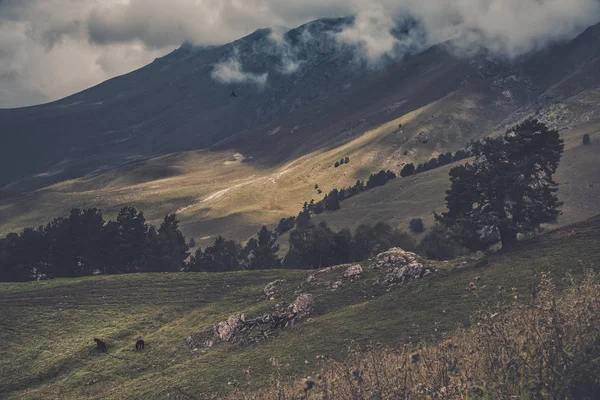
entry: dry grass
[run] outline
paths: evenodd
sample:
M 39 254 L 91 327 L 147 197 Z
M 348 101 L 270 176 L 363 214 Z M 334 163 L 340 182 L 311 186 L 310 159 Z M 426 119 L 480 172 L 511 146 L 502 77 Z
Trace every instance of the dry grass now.
M 524 300 L 514 288 L 514 301 L 509 304 L 503 303 L 508 288 L 498 287 L 499 304 L 477 314 L 471 327 L 457 331 L 435 344 L 425 345 L 406 345 L 396 350 L 376 349 L 366 352 L 357 352 L 349 362 L 331 363 L 319 373 L 300 382 L 285 384 L 278 383 L 272 389 L 253 395 L 236 394 L 235 399 L 377 399 L 472 399 L 485 398 L 508 399 L 596 399 L 600 394 L 600 285 L 598 275 L 588 271 L 579 284 L 568 274 L 561 283 L 567 287 L 564 292 L 558 290 L 555 283 L 549 275 L 544 274 L 536 294 Z

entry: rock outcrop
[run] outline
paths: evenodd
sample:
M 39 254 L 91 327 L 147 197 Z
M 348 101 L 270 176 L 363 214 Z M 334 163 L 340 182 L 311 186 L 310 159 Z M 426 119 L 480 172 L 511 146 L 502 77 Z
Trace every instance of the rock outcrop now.
M 293 325 L 309 316 L 313 312 L 314 306 L 314 297 L 310 294 L 301 294 L 282 312 L 278 311 L 255 318 L 251 319 L 247 319 L 244 314 L 237 316 L 231 316 L 226 320 L 218 323 L 213 327 L 212 332 L 207 332 L 194 334 L 187 338 L 186 344 L 190 347 L 210 347 L 217 342 L 227 342 L 237 344 L 246 344 L 254 342 L 262 338 L 271 336 L 278 331 Z
M 414 280 L 431 275 L 435 270 L 434 268 L 425 264 L 424 260 L 414 253 L 398 248 L 393 248 L 385 252 L 378 254 L 375 259 L 374 268 L 383 270 L 378 283 L 387 287 L 402 284 L 409 281 Z
M 343 277 L 346 278 L 351 278 L 351 279 L 359 277 L 363 272 L 363 268 L 358 264 L 350 266 L 343 274 Z

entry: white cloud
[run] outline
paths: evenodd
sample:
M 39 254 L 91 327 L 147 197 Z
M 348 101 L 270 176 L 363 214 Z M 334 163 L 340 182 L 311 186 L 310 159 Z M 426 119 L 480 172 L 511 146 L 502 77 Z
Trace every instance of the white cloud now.
M 261 74 L 256 74 L 243 71 L 240 61 L 234 56 L 227 60 L 216 65 L 212 73 L 212 78 L 224 84 L 237 83 L 252 83 L 261 86 L 265 85 L 267 81 L 268 75 L 267 73 Z
M 274 26 L 289 28 L 322 17 L 356 15 L 356 24 L 339 35 L 340 42 L 356 47 L 367 60 L 375 61 L 384 55 L 397 56 L 412 48 L 417 48 L 460 36 L 464 47 L 484 45 L 496 52 L 511 57 L 544 46 L 550 41 L 572 37 L 587 26 L 600 21 L 600 0 L 285 0 L 0 0 L 0 107 L 32 104 L 56 99 L 144 65 L 156 57 L 167 53 L 185 41 L 200 45 L 220 44 L 237 39 L 259 28 Z M 418 22 L 420 31 L 401 40 L 391 35 L 395 21 L 411 18 Z M 282 71 L 295 71 L 294 59 L 282 60 Z

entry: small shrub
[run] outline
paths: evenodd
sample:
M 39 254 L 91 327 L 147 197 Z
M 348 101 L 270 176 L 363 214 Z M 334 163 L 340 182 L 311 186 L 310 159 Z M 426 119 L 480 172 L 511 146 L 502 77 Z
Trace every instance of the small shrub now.
M 192 237 L 189 241 L 188 247 L 190 248 L 194 248 L 196 247 L 196 243 L 194 239 Z
M 583 144 L 585 145 L 589 145 L 591 144 L 591 140 L 589 134 L 585 134 L 583 137 Z
M 425 229 L 424 224 L 421 218 L 414 218 L 410 221 L 409 226 L 410 230 L 414 233 L 420 233 L 424 232 Z
M 350 158 L 349 157 L 345 157 L 344 162 L 346 164 L 348 164 L 350 160 Z
M 334 165 L 335 168 L 337 168 L 341 165 L 340 164 L 337 160 L 336 163 Z

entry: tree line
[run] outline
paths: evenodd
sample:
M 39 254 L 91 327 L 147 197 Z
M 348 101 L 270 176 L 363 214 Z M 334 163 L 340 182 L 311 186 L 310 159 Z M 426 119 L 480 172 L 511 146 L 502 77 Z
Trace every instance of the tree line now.
M 341 208 L 340 202 L 367 190 L 384 185 L 390 180 L 396 179 L 397 175 L 393 172 L 389 170 L 382 170 L 378 172 L 370 175 L 365 185 L 365 180 L 357 180 L 355 185 L 345 188 L 332 190 L 323 197 L 323 199 L 315 202 L 313 198 L 310 202 L 305 202 L 300 213 L 308 212 L 309 215 L 317 215 L 327 211 L 335 211 Z M 297 217 L 293 217 L 282 218 L 277 225 L 275 232 L 280 235 L 292 229 L 296 224 Z M 317 184 L 314 188 L 318 188 Z
M 405 164 L 400 173 L 400 177 L 406 177 L 424 172 L 456 162 L 470 157 L 474 154 L 471 151 L 462 149 L 453 154 L 449 152 L 441 154 L 437 157 L 433 157 L 427 162 L 421 163 L 416 166 L 412 163 Z
M 132 207 L 123 207 L 114 220 L 105 221 L 100 210 L 93 208 L 83 210 L 78 208 L 72 209 L 68 216 L 56 218 L 46 225 L 36 229 L 26 228 L 20 233 L 11 233 L 0 239 L 0 281 L 27 281 L 66 277 L 77 277 L 100 274 L 115 274 L 145 272 L 217 272 L 279 268 L 319 268 L 335 264 L 362 260 L 396 245 L 409 249 L 415 246 L 409 235 L 383 223 L 372 226 L 362 224 L 353 234 L 348 228 L 335 233 L 324 223 L 315 226 L 311 221 L 309 211 L 303 211 L 297 219 L 297 226 L 290 238 L 290 251 L 282 261 L 278 254 L 277 234 L 264 226 L 243 246 L 238 242 L 219 236 L 205 249 L 198 248 L 190 258 L 190 248 L 179 228 L 179 222 L 175 214 L 166 215 L 158 229 L 147 223 L 143 213 Z
M 171 272 L 180 270 L 189 255 L 185 239 L 178 226 L 179 222 L 174 214 L 166 215 L 158 229 L 147 223 L 143 213 L 132 207 L 123 207 L 114 220 L 105 221 L 101 211 L 95 208 L 83 210 L 78 208 L 72 209 L 67 217 L 56 218 L 45 226 L 24 229 L 21 233 L 11 233 L 0 240 L 0 281 L 23 281 L 62 277 L 78 277 L 97 273 L 108 274 L 139 272 Z

